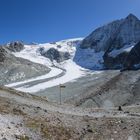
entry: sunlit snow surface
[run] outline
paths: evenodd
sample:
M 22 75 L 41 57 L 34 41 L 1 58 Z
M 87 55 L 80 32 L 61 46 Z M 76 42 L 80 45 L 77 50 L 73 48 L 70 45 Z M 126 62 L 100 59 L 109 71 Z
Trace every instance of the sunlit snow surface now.
M 50 80 L 45 82 L 29 87 L 23 87 L 15 88 L 18 90 L 28 92 L 37 92 L 44 89 L 52 87 L 57 86 L 60 84 L 63 84 L 67 82 L 72 82 L 72 81 L 85 75 L 86 75 L 87 71 L 87 70 L 78 65 L 73 61 L 73 57 L 75 56 L 76 48 L 78 45 L 78 43 L 83 39 L 72 39 L 68 40 L 64 40 L 59 42 L 54 43 L 50 43 L 35 45 L 25 45 L 25 49 L 20 52 L 14 53 L 15 56 L 30 60 L 30 61 L 41 64 L 45 65 L 51 69 L 51 71 L 47 74 L 23 81 L 14 83 L 5 86 L 11 87 L 15 86 L 29 82 L 32 82 L 38 80 L 42 80 L 48 78 L 53 78 Z M 42 47 L 46 50 L 51 49 L 49 48 L 54 48 L 62 52 L 69 52 L 72 58 L 61 63 L 51 62 L 48 58 L 41 56 L 37 49 L 41 48 Z M 62 69 L 66 69 L 64 70 L 66 71 L 64 75 L 55 79 L 53 77 L 57 76 L 58 75 L 62 72 Z M 54 64 L 59 68 L 54 67 L 53 68 Z M 78 42 L 75 42 L 76 41 Z
M 82 71 L 82 68 L 76 65 L 73 61 L 69 60 L 70 61 L 66 61 L 63 65 L 63 66 L 65 69 L 66 70 L 66 74 L 64 76 L 54 79 L 51 80 L 43 83 L 38 84 L 34 86 L 28 88 L 24 87 L 17 88 L 17 90 L 28 92 L 37 92 L 39 91 L 47 88 L 56 86 L 60 84 L 65 84 L 63 83 L 69 82 L 80 77 L 84 75 L 84 71 Z

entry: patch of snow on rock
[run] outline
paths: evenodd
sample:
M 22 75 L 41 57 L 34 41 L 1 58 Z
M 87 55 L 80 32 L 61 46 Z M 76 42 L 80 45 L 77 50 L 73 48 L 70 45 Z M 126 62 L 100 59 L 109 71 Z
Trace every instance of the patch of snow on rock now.
M 124 48 L 114 50 L 108 54 L 110 55 L 108 56 L 114 57 L 114 58 L 120 54 L 124 52 L 130 52 L 134 46 L 135 45 L 127 45 L 123 47 Z

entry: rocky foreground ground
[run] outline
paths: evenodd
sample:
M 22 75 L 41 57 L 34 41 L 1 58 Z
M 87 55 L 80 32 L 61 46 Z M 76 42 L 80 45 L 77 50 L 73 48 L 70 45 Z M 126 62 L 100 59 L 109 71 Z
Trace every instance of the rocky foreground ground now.
M 53 103 L 48 102 L 47 99 L 21 92 L 8 88 L 0 87 L 0 139 L 5 140 L 65 140 L 140 140 L 140 106 L 138 103 L 134 105 L 128 106 L 122 106 L 122 110 L 118 110 L 118 107 L 98 108 L 86 108 L 76 107 L 73 105 L 63 104 L 61 105 Z

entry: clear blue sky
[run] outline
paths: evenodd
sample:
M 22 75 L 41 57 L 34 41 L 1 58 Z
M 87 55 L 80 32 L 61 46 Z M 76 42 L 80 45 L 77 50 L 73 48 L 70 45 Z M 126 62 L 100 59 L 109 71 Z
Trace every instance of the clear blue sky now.
M 115 19 L 119 19 L 125 17 L 130 13 L 134 14 L 140 18 L 140 0 L 0 0 L 0 43 L 5 43 L 11 41 L 18 40 L 22 40 L 29 43 L 32 42 L 41 42 L 39 43 L 56 41 L 69 38 L 82 37 L 86 36 L 96 28 Z

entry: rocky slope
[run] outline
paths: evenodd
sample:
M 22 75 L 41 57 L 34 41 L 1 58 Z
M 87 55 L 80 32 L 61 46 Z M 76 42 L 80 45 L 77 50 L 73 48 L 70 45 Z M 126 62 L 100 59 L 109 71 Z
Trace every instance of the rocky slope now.
M 44 74 L 49 72 L 49 69 L 46 67 L 42 65 L 38 64 L 32 62 L 21 58 L 17 58 L 13 55 L 11 51 L 21 51 L 19 50 L 23 49 L 23 45 L 18 43 L 13 43 L 7 46 L 1 46 L 0 49 L 0 83 L 1 85 L 13 82 L 19 81 L 30 78 Z
M 123 107 L 121 112 L 116 108 L 105 109 L 103 108 L 84 109 L 80 108 L 73 108 L 73 106 L 53 104 L 48 102 L 46 100 L 36 96 L 30 95 L 27 93 L 19 92 L 8 88 L 0 87 L 0 139 L 9 140 L 18 140 L 16 139 L 23 140 L 51 140 L 55 139 L 60 140 L 67 140 L 71 139 L 76 140 L 107 140 L 111 139 L 116 140 L 127 140 L 132 139 L 136 140 L 140 139 L 140 132 L 139 128 L 140 122 L 140 112 L 139 105 L 126 107 Z
M 104 26 L 99 28 L 92 32 L 89 36 L 85 38 L 81 44 L 81 48 L 84 49 L 89 49 L 89 48 L 94 50 L 94 54 L 92 55 L 95 55 L 95 53 L 104 52 L 103 58 L 104 60 L 104 66 L 107 68 L 121 68 L 127 55 L 131 50 L 131 49 L 134 45 L 140 41 L 140 20 L 135 16 L 131 14 L 124 19 L 118 20 L 110 23 Z
M 108 108 L 108 107 L 133 105 L 140 104 L 140 97 L 139 93 L 140 77 L 139 70 L 137 71 L 128 71 L 121 73 L 119 72 L 115 74 L 114 72 L 114 74 L 110 71 L 108 74 L 108 79 L 106 79 L 107 77 L 103 77 L 102 75 L 101 79 L 98 79 L 92 83 L 93 84 L 86 89 L 85 90 L 86 94 L 84 95 L 81 94 L 81 98 L 79 95 L 77 98 L 77 102 L 74 103 L 78 105 L 79 106 L 83 105 L 81 106 L 97 107 L 101 107 Z M 114 77 L 109 78 L 112 74 L 114 75 L 112 76 Z M 106 71 L 105 73 L 107 73 Z

